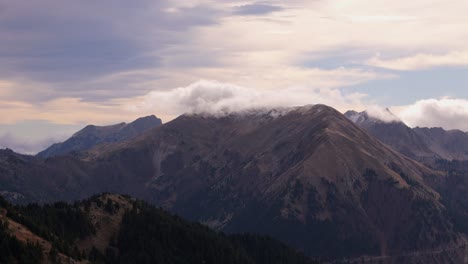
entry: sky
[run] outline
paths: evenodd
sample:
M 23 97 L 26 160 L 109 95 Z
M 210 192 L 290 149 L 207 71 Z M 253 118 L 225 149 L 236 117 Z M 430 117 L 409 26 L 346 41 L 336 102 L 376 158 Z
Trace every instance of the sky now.
M 156 1 L 90 0 L 76 1 L 42 0 L 20 1 L 0 0 L 0 147 L 8 147 L 22 153 L 34 153 L 66 138 L 87 124 L 105 125 L 131 121 L 141 116 L 155 114 L 166 122 L 185 112 L 216 112 L 235 111 L 256 107 L 279 107 L 323 103 L 342 111 L 388 108 L 410 126 L 441 127 L 468 131 L 468 1 L 462 0 L 314 0 L 262 1 L 160 0 Z

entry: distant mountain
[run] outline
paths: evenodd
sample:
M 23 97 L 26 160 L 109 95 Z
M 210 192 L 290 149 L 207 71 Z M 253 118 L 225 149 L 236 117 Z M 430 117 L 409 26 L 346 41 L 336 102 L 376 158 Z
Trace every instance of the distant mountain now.
M 403 123 L 388 109 L 383 109 L 385 116 L 390 117 L 389 121 L 383 121 L 382 119 L 372 116 L 366 111 L 361 112 L 357 112 L 352 110 L 346 112 L 344 115 L 348 118 L 354 123 L 360 126 L 361 127 L 367 128 L 372 127 L 376 124 L 385 123 L 389 123 L 398 124 Z
M 451 258 L 457 260 L 463 247 L 465 232 L 462 224 L 468 221 L 468 207 L 462 191 L 451 194 L 446 192 L 455 180 L 444 173 L 434 171 L 398 153 L 369 134 L 332 108 L 321 105 L 293 108 L 237 113 L 216 117 L 208 115 L 183 115 L 136 138 L 111 144 L 102 144 L 73 156 L 54 157 L 46 160 L 19 155 L 6 151 L 0 152 L 0 191 L 19 202 L 79 199 L 98 192 L 127 193 L 167 209 L 189 219 L 204 223 L 217 230 L 233 233 L 252 232 L 269 235 L 313 257 L 333 261 L 352 261 L 365 259 L 369 263 L 378 263 L 383 260 L 398 259 L 388 263 L 414 263 L 414 257 L 421 263 L 447 263 Z
M 441 128 L 423 128 L 417 127 L 413 129 L 429 147 L 433 153 L 435 153 L 443 159 L 452 160 L 468 160 L 468 133 L 458 130 L 445 130 Z
M 468 133 L 457 130 L 453 130 L 447 131 L 441 128 L 423 128 L 417 127 L 413 129 L 409 127 L 401 121 L 397 122 L 386 122 L 374 117 L 370 117 L 366 111 L 363 112 L 349 111 L 344 114 L 356 124 L 364 129 L 384 143 L 391 147 L 395 150 L 411 158 L 433 165 L 436 159 L 457 160 L 468 160 Z
M 163 121 L 153 115 L 140 118 L 128 124 L 123 123 L 107 126 L 99 126 L 89 125 L 76 133 L 70 138 L 63 142 L 54 144 L 45 150 L 38 153 L 37 156 L 42 158 L 46 158 L 65 154 L 77 151 L 81 151 L 89 149 L 99 144 L 119 142 L 130 139 L 150 129 L 161 125 Z
M 421 136 L 401 121 L 385 122 L 377 118 L 369 116 L 369 115 L 366 111 L 362 112 L 349 111 L 344 114 L 347 117 L 356 124 L 361 127 L 387 145 L 391 147 L 395 150 L 411 158 L 419 160 L 430 157 L 438 157 L 437 154 L 432 151 L 424 140 L 420 137 Z M 392 115 L 389 110 L 386 110 Z
M 20 207 L 14 207 L 7 203 L 0 197 L 0 263 L 169 263 L 192 263 L 275 264 L 289 263 L 294 264 L 314 264 L 315 262 L 275 240 L 264 236 L 242 234 L 229 236 L 219 233 L 199 224 L 189 222 L 178 217 L 127 196 L 105 194 L 72 204 L 60 203 L 40 206 L 36 204 Z

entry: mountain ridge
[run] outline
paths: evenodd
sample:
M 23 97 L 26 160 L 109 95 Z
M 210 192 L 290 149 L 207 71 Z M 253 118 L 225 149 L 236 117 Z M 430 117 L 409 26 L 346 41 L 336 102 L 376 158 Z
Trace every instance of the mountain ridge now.
M 128 193 L 190 219 L 207 224 L 217 230 L 228 232 L 253 232 L 270 235 L 312 256 L 326 260 L 350 259 L 361 256 L 395 256 L 433 247 L 459 245 L 463 239 L 463 234 L 447 215 L 449 210 L 460 207 L 446 207 L 446 198 L 457 199 L 440 193 L 446 181 L 446 175 L 426 167 L 420 163 L 400 154 L 370 135 L 333 108 L 321 105 L 292 109 L 280 115 L 257 114 L 248 116 L 235 114 L 226 116 L 184 115 L 127 141 L 97 146 L 78 155 L 51 158 L 46 160 L 37 159 L 30 163 L 17 163 L 6 154 L 5 163 L 0 165 L 2 186 L 9 186 L 8 191 L 21 193 L 27 197 L 73 200 L 97 192 Z M 32 185 L 31 190 L 18 188 Z
M 153 115 L 139 118 L 128 124 L 123 122 L 122 123 L 106 126 L 101 126 L 89 125 L 74 134 L 68 139 L 63 142 L 54 144 L 37 154 L 38 157 L 45 158 L 86 150 L 100 144 L 124 141 L 140 134 L 152 128 L 162 125 L 162 120 Z
M 402 122 L 387 122 L 374 118 L 370 118 L 365 111 L 359 113 L 355 111 L 347 111 L 345 114 L 350 120 L 367 131 L 374 136 L 397 151 L 409 157 L 423 162 L 432 166 L 437 159 L 454 160 L 468 160 L 468 133 L 458 130 L 445 130 L 439 127 L 429 128 L 417 127 L 411 128 Z

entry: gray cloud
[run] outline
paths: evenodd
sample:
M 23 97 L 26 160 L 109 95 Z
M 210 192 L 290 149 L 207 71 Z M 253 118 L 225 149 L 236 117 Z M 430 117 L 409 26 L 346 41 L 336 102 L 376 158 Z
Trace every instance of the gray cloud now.
M 95 100 L 107 92 L 106 98 L 140 95 L 148 90 L 129 87 L 122 83 L 117 87 L 115 83 L 89 83 L 89 81 L 121 72 L 159 68 L 163 62 L 162 57 L 171 55 L 166 53 L 165 48 L 191 41 L 191 30 L 196 27 L 216 24 L 221 12 L 207 5 L 199 5 L 188 7 L 174 8 L 169 0 L 153 1 L 146 0 L 134 1 L 90 1 L 68 2 L 52 0 L 14 1 L 0 0 L 0 79 L 5 78 L 24 81 L 26 79 L 32 86 L 18 88 L 24 90 L 16 92 L 26 100 L 42 101 L 55 97 L 79 95 L 84 100 Z M 48 92 L 41 91 L 38 83 L 47 86 Z
M 65 125 L 52 123 L 41 120 L 27 120 L 13 124 L 0 124 L 0 148 L 10 148 L 17 152 L 25 154 L 34 154 L 44 149 L 54 143 L 60 142 L 67 138 L 84 126 L 84 124 L 78 125 Z M 34 130 L 34 134 L 30 132 Z
M 9 133 L 5 133 L 7 134 L 0 135 L 0 149 L 8 148 L 18 153 L 24 154 L 33 155 L 46 148 L 54 143 L 58 142 L 63 140 L 65 138 L 47 138 L 40 140 L 27 140 L 18 138 Z
M 264 15 L 284 10 L 284 8 L 280 6 L 267 4 L 265 3 L 256 3 L 252 4 L 244 5 L 239 6 L 234 9 L 234 14 L 239 15 Z

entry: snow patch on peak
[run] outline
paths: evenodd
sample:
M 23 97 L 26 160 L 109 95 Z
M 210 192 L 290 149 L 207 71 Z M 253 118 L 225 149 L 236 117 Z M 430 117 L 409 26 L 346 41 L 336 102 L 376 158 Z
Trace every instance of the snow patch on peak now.
M 346 112 L 345 116 L 354 123 L 358 124 L 369 123 L 375 123 L 379 122 L 386 123 L 401 123 L 402 121 L 387 108 L 374 107 L 370 107 L 368 110 L 361 112 L 351 110 Z

